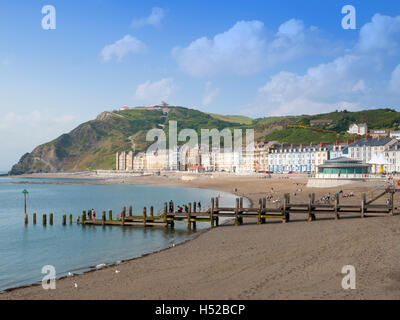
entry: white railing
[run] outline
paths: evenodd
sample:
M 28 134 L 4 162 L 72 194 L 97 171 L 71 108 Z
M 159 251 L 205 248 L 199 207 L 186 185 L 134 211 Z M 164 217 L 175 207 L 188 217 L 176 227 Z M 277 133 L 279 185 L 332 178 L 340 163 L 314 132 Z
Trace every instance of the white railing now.
M 342 174 L 344 173 L 338 174 L 331 174 L 317 173 L 319 174 L 315 174 L 315 178 L 320 179 L 379 179 L 383 178 L 379 175 L 369 174 Z

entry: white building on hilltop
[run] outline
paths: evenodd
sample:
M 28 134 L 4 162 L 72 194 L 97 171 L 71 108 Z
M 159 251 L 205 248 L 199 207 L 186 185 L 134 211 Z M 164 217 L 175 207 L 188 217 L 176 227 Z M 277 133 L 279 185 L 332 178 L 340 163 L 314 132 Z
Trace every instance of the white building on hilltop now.
M 348 131 L 346 131 L 350 134 L 363 135 L 367 135 L 368 131 L 368 128 L 366 123 L 363 123 L 359 124 L 351 124 Z

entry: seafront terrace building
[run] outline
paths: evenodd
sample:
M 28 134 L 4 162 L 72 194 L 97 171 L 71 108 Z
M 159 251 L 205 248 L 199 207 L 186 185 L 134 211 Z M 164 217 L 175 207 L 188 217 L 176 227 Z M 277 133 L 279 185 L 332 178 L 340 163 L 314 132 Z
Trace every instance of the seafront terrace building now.
M 358 160 L 362 161 L 364 163 L 368 163 L 375 159 L 386 157 L 386 154 L 391 146 L 395 144 L 398 141 L 389 137 L 383 138 L 364 138 L 349 144 L 348 150 L 348 154 L 351 159 Z M 372 169 L 372 173 L 378 173 L 383 169 L 373 166 Z
M 301 145 L 297 147 L 292 146 L 282 147 L 278 149 L 271 150 L 268 156 L 268 163 L 269 161 L 268 171 L 275 173 L 286 173 L 290 172 L 301 173 L 311 173 L 316 171 L 316 163 L 322 163 L 328 158 L 329 154 L 330 146 L 305 146 Z

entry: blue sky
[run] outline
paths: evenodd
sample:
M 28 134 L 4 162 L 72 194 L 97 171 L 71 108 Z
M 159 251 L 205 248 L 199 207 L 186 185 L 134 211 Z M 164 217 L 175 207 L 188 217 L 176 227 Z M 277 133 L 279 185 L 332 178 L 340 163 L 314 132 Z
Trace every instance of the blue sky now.
M 199 1 L 118 1 L 104 0 L 78 1 L 2 1 L 0 5 L 0 143 L 1 151 L 0 170 L 7 170 L 23 153 L 31 151 L 35 146 L 53 139 L 84 121 L 92 119 L 102 111 L 116 109 L 123 105 L 133 106 L 159 103 L 162 99 L 170 103 L 225 114 L 245 114 L 253 117 L 275 115 L 314 113 L 346 108 L 352 110 L 377 107 L 399 107 L 400 67 L 400 1 L 265 1 Z M 343 15 L 341 10 L 344 5 L 352 5 L 356 8 L 357 30 L 344 30 L 341 26 Z M 56 10 L 56 30 L 43 30 L 41 26 L 43 16 L 41 12 L 43 5 L 53 5 Z

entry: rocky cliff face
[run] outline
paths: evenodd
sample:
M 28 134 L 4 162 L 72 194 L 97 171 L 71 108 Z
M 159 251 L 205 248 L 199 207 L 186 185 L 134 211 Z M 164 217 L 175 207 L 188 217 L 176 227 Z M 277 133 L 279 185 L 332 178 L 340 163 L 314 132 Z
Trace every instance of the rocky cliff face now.
M 144 123 L 140 113 L 135 114 L 135 112 L 127 113 L 124 116 L 116 112 L 106 112 L 101 114 L 94 120 L 82 124 L 67 134 L 64 134 L 55 140 L 37 147 L 30 153 L 23 155 L 18 163 L 13 166 L 9 174 L 14 175 L 18 175 L 28 173 L 75 171 L 94 169 L 112 169 L 114 165 L 115 153 L 124 150 L 129 150 L 131 143 L 129 139 L 134 133 L 136 135 L 144 129 L 149 129 L 157 124 L 151 122 Z

